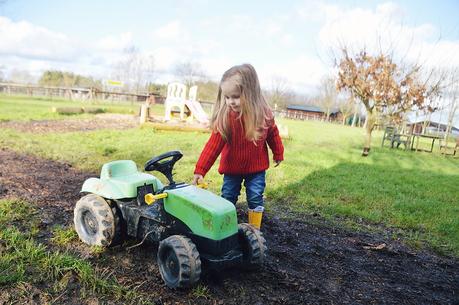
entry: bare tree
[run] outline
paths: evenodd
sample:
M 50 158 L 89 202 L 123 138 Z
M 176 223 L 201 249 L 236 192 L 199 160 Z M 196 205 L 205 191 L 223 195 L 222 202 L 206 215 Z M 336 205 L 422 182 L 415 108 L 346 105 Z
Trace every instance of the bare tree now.
M 345 125 L 346 121 L 347 118 L 354 112 L 355 108 L 355 99 L 352 93 L 349 94 L 343 98 L 341 98 L 337 99 L 338 105 L 338 109 L 340 110 L 342 117 L 342 124 Z
M 359 121 L 359 126 L 361 122 L 362 106 L 362 105 L 351 91 L 351 95 L 354 101 L 354 106 L 352 112 L 353 117 L 352 119 L 352 123 L 351 127 L 355 127 L 357 125 L 357 121 Z
M 133 61 L 132 68 L 132 77 L 136 92 L 138 92 L 145 87 L 148 83 L 153 82 L 154 76 L 154 69 L 155 63 L 153 55 L 140 55 Z
M 320 107 L 325 114 L 325 120 L 329 122 L 330 115 L 333 109 L 337 108 L 337 97 L 336 82 L 335 78 L 331 77 L 324 77 L 321 82 L 320 93 L 320 97 L 318 101 Z
M 447 96 L 449 99 L 449 110 L 446 130 L 445 133 L 445 139 L 444 137 L 446 148 L 448 145 L 448 141 L 453 125 L 453 121 L 455 117 L 457 111 L 459 107 L 459 76 L 458 71 L 451 71 L 450 76 L 450 83 Z
M 197 62 L 188 61 L 184 61 L 184 62 L 177 63 L 174 68 L 174 73 L 183 83 L 189 87 L 195 84 L 196 81 L 205 79 L 205 73 Z
M 276 108 L 277 107 L 285 109 L 291 100 L 294 94 L 289 87 L 288 81 L 285 77 L 276 76 L 271 79 L 271 88 L 267 92 L 268 102 Z
M 115 65 L 113 76 L 119 80 L 122 80 L 128 90 L 139 93 L 142 88 L 145 88 L 146 84 L 154 80 L 154 57 L 151 55 L 143 55 L 138 48 L 134 46 L 126 48 L 123 52 L 123 58 L 117 63 Z
M 36 82 L 35 78 L 31 75 L 29 71 L 23 70 L 13 69 L 9 74 L 8 80 L 12 82 L 16 83 L 31 84 Z

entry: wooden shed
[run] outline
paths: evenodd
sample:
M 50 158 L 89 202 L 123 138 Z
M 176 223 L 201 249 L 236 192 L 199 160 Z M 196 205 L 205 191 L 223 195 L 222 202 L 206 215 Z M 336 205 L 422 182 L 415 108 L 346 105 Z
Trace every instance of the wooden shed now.
M 287 117 L 289 118 L 307 120 L 323 120 L 326 118 L 326 114 L 320 107 L 311 105 L 288 105 L 287 108 Z M 330 121 L 334 121 L 340 119 L 340 111 L 336 109 L 332 109 L 330 113 Z

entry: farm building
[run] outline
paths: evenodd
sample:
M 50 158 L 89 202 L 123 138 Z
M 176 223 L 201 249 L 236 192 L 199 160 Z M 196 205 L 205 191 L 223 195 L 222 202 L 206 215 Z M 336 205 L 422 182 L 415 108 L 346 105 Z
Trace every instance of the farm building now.
M 440 134 L 440 135 L 445 133 L 447 128 L 448 122 L 448 115 L 447 111 L 438 111 L 428 115 L 423 115 L 417 116 L 413 113 L 408 114 L 407 118 L 408 124 L 407 124 L 413 131 L 415 133 Z M 452 118 L 451 134 L 455 137 L 459 137 L 459 112 Z M 426 130 L 423 130 L 424 126 Z
M 286 117 L 294 119 L 320 120 L 324 120 L 326 118 L 326 114 L 323 109 L 317 106 L 309 105 L 291 105 L 287 106 L 287 110 Z M 336 109 L 332 109 L 330 113 L 330 121 L 340 120 L 341 118 L 340 111 Z

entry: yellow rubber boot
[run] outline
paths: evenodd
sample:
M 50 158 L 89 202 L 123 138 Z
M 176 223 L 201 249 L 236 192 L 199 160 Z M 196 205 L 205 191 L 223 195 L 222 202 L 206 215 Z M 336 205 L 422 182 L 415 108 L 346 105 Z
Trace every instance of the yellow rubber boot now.
M 248 218 L 249 224 L 253 226 L 258 229 L 262 228 L 261 227 L 262 217 L 264 209 L 264 207 L 263 206 L 259 206 L 254 209 L 249 209 L 248 212 Z

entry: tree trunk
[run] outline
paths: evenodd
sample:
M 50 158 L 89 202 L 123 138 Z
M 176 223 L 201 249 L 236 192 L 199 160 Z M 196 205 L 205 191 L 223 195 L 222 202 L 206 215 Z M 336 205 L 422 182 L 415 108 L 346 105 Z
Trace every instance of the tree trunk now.
M 81 107 L 53 107 L 52 110 L 52 112 L 62 114 L 73 114 L 84 113 L 84 109 Z
M 368 111 L 367 112 L 367 117 L 365 123 L 365 128 L 366 132 L 365 137 L 365 141 L 362 156 L 366 157 L 369 153 L 371 144 L 371 137 L 376 121 L 376 115 Z
M 448 117 L 447 127 L 446 128 L 444 140 L 445 142 L 445 151 L 446 151 L 448 144 L 449 136 L 451 132 L 452 128 L 453 120 L 455 115 L 456 109 L 457 111 L 458 106 L 456 103 L 456 95 L 455 95 L 452 100 L 451 107 Z
M 355 111 L 353 115 L 352 123 L 351 127 L 355 127 L 356 125 L 357 116 L 357 112 Z
M 342 123 L 342 125 L 345 125 L 346 118 L 347 117 L 343 116 Z

